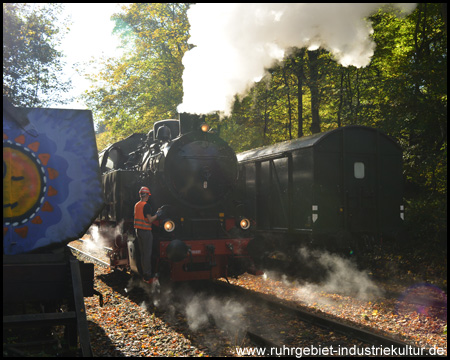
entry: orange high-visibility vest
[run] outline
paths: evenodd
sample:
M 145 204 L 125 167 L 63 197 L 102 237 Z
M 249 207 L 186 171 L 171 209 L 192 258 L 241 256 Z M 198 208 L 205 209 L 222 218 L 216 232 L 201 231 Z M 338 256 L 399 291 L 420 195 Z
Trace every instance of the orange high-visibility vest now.
M 152 229 L 151 225 L 148 220 L 144 215 L 143 211 L 144 207 L 147 203 L 143 201 L 139 201 L 135 206 L 134 211 L 134 228 L 142 229 L 146 230 L 150 230 Z

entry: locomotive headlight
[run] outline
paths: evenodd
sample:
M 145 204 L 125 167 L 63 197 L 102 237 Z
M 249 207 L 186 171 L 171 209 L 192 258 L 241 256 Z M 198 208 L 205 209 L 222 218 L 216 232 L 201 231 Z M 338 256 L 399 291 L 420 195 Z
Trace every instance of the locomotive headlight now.
M 208 132 L 210 130 L 210 126 L 208 124 L 204 123 L 201 125 L 201 130 L 204 132 Z
M 164 223 L 164 230 L 167 232 L 172 232 L 175 228 L 175 223 L 171 220 L 169 220 Z
M 246 230 L 250 227 L 250 221 L 248 219 L 244 218 L 243 217 L 240 221 L 239 226 L 240 224 L 241 229 Z

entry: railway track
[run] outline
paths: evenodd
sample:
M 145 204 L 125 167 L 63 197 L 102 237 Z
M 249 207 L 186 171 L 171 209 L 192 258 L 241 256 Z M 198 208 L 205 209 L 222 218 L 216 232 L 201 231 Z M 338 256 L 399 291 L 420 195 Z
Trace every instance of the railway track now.
M 213 281 L 207 290 L 209 296 L 219 296 L 222 304 L 226 304 L 229 295 L 237 303 L 245 302 L 246 313 L 253 313 L 253 315 L 247 315 L 241 327 L 237 332 L 241 333 L 245 339 L 238 342 L 252 345 L 259 349 L 254 355 L 295 355 L 294 349 L 308 348 L 312 349 L 313 344 L 321 344 L 320 346 L 328 351 L 334 347 L 335 351 L 342 348 L 364 349 L 375 347 L 380 351 L 387 348 L 394 354 L 403 354 L 399 351 L 407 351 L 412 354 L 430 355 L 429 352 L 402 341 L 378 334 L 371 331 L 338 321 L 286 304 L 273 296 L 262 294 L 234 285 L 228 284 L 222 281 Z M 87 252 L 74 247 L 70 246 L 73 251 L 78 253 L 101 266 L 109 267 L 106 257 L 102 259 Z M 172 303 L 179 303 L 178 312 L 185 314 L 186 301 L 173 298 Z M 221 326 L 215 317 L 214 312 L 208 315 L 216 325 Z M 262 313 L 265 313 L 265 320 L 258 319 Z M 251 353 L 240 353 L 244 355 L 252 355 Z M 310 340 L 305 342 L 303 338 Z M 368 355 L 363 352 L 359 354 Z M 204 309 L 207 313 L 209 309 Z M 291 335 L 297 333 L 298 336 Z
M 217 281 L 215 285 L 222 288 L 225 293 L 233 293 L 240 298 L 251 298 L 256 302 L 263 306 L 271 309 L 276 312 L 287 314 L 293 319 L 298 319 L 299 321 L 306 322 L 312 326 L 321 328 L 333 334 L 337 333 L 352 339 L 356 339 L 360 341 L 359 348 L 373 349 L 381 354 L 389 352 L 392 355 L 408 353 L 412 355 L 419 355 L 427 356 L 431 355 L 428 350 L 419 348 L 406 342 L 383 335 L 349 324 L 326 317 L 322 315 L 301 309 L 282 302 L 272 296 L 263 294 L 221 281 Z M 248 338 L 257 345 L 266 349 L 265 354 L 280 355 L 295 355 L 292 349 L 302 347 L 292 343 L 288 344 L 281 342 L 277 342 L 266 336 L 254 329 L 248 329 L 247 334 Z M 344 346 L 340 346 L 337 340 L 334 355 Z M 328 355 L 334 354 L 329 352 L 332 345 L 327 346 Z M 369 350 L 360 350 L 360 354 L 367 355 L 371 355 L 363 352 Z M 291 352 L 286 353 L 286 349 L 291 349 Z M 285 349 L 284 353 L 279 349 Z
M 83 245 L 87 242 L 83 239 L 79 239 L 67 245 L 71 250 L 74 254 L 78 254 L 94 263 L 107 268 L 110 268 L 110 263 L 107 257 L 102 253 L 111 249 L 105 247 L 100 247 L 96 248 L 95 255 L 92 253 L 92 249 L 89 253 L 86 249 L 85 251 Z
M 110 266 L 110 264 L 88 253 L 70 245 L 67 246 L 72 250 L 72 251 L 81 256 L 88 259 L 89 261 L 102 266 L 109 268 Z

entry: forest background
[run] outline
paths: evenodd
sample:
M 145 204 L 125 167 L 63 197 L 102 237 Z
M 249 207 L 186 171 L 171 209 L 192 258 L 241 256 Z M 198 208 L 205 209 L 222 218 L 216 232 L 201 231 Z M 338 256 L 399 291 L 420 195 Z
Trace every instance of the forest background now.
M 407 225 L 410 235 L 408 246 L 422 248 L 424 243 L 431 252 L 440 253 L 447 248 L 447 4 L 420 3 L 409 16 L 396 16 L 395 10 L 379 12 L 369 17 L 374 31 L 372 37 L 377 47 L 370 63 L 367 67 L 342 66 L 325 50 L 292 49 L 284 59 L 268 69 L 267 75 L 252 86 L 246 94 L 236 94 L 230 116 L 214 113 L 206 116 L 207 123 L 238 152 L 348 125 L 363 125 L 376 128 L 396 138 L 403 148 Z M 93 112 L 97 127 L 97 145 L 99 150 L 134 133 L 148 133 L 155 121 L 168 118 L 178 118 L 177 107 L 183 100 L 183 56 L 192 46 L 189 41 L 188 3 L 130 4 L 113 17 L 116 23 L 115 32 L 121 35 L 124 54 L 121 58 L 104 60 L 100 72 L 84 74 L 92 80 L 93 87 L 84 94 L 85 101 Z M 57 3 L 31 13 L 25 4 L 3 4 L 3 94 L 16 106 L 43 107 L 58 100 L 58 92 L 67 92 L 71 84 L 59 81 L 63 55 L 54 48 L 68 28 L 54 26 L 61 10 Z

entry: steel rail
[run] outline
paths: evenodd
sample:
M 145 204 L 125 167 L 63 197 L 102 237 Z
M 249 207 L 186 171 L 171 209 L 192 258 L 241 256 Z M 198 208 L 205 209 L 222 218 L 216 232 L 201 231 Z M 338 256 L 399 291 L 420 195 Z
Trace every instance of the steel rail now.
M 374 333 L 370 331 L 334 320 L 319 314 L 315 314 L 311 312 L 297 308 L 274 299 L 274 296 L 258 293 L 254 291 L 246 289 L 236 285 L 230 284 L 220 281 L 214 283 L 225 290 L 237 293 L 243 296 L 256 298 L 258 302 L 262 303 L 270 308 L 288 313 L 303 321 L 307 322 L 322 328 L 330 329 L 346 336 L 350 336 L 364 342 L 379 346 L 398 348 L 410 348 L 408 349 L 419 351 L 417 347 L 406 342 L 383 335 Z M 250 334 L 250 339 L 253 338 L 258 342 L 267 341 L 258 335 Z M 426 356 L 431 355 L 425 348 L 422 355 Z M 275 344 L 270 347 L 277 347 Z M 267 344 L 271 343 L 268 339 Z
M 84 251 L 78 249 L 70 245 L 67 245 L 70 249 L 74 251 L 83 255 L 84 256 L 94 260 L 104 266 L 108 268 L 111 268 L 110 264 Z

